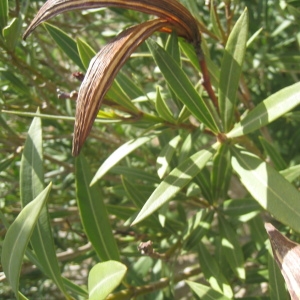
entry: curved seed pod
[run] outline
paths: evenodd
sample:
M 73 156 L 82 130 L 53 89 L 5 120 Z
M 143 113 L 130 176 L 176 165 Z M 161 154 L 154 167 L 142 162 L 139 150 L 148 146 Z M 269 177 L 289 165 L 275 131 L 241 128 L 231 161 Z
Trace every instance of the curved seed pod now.
M 80 88 L 77 101 L 75 121 L 72 154 L 77 157 L 90 131 L 102 103 L 104 97 L 118 72 L 135 49 L 154 32 L 168 25 L 168 21 L 161 19 L 156 19 L 128 28 L 102 48 L 98 54 L 91 60 L 89 67 Z
M 48 0 L 41 8 L 38 13 L 29 26 L 23 36 L 24 39 L 41 23 L 58 14 L 68 11 L 78 9 L 84 9 L 106 7 L 118 7 L 126 9 L 130 9 L 154 15 L 167 20 L 173 25 L 179 35 L 183 36 L 197 48 L 201 47 L 200 46 L 201 37 L 196 20 L 186 8 L 176 0 L 97 0 Z
M 273 225 L 269 223 L 265 223 L 265 227 L 270 239 L 271 244 L 274 257 L 279 267 L 284 278 L 292 300 L 300 300 L 300 245 L 290 240 L 280 233 Z

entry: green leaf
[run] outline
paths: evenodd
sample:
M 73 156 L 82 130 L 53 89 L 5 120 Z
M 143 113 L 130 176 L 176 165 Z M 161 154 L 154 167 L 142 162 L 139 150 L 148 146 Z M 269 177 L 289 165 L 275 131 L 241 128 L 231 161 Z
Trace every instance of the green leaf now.
M 157 168 L 157 172 L 160 179 L 164 177 L 167 173 L 170 168 L 170 163 L 176 151 L 178 145 L 181 140 L 181 136 L 179 135 L 169 141 L 169 143 L 164 146 L 159 155 L 157 158 L 156 164 Z
M 214 156 L 212 173 L 211 174 L 211 186 L 213 195 L 213 199 L 216 203 L 220 198 L 224 199 L 226 196 L 231 177 L 231 171 L 232 171 L 230 159 L 230 152 L 227 145 L 223 144 L 219 148 L 215 156 Z
M 0 33 L 2 36 L 2 29 L 7 25 L 8 17 L 8 0 L 1 0 L 0 3 Z
M 280 174 L 286 178 L 289 182 L 293 182 L 296 178 L 300 176 L 300 165 L 296 165 L 294 166 L 293 166 L 284 170 L 280 171 Z
M 227 216 L 231 218 L 235 218 L 242 222 L 247 222 L 258 214 L 262 209 L 260 205 L 256 201 L 251 198 L 249 199 L 246 198 L 242 199 L 232 199 L 224 201 L 222 209 L 222 212 Z
M 179 65 L 174 60 L 165 50 L 156 43 L 150 39 L 147 42 L 147 44 L 154 58 L 154 59 L 171 89 L 174 91 L 177 96 L 187 107 L 190 111 L 199 121 L 203 123 L 215 133 L 219 132 L 218 126 L 206 104 L 198 93 L 195 89 L 190 81 Z
M 189 250 L 193 249 L 198 245 L 202 238 L 208 231 L 210 229 L 212 220 L 213 220 L 214 212 L 206 209 L 203 209 L 198 212 L 192 217 L 188 220 L 186 232 L 184 235 L 183 240 L 184 244 L 183 245 L 184 249 Z
M 179 164 L 189 157 L 192 150 L 193 144 L 193 137 L 191 133 L 189 133 L 186 137 L 182 144 L 182 145 L 179 152 L 178 162 Z
M 14 160 L 16 155 L 14 153 L 7 156 L 7 157 L 0 161 L 0 172 L 1 172 L 7 168 Z
M 210 173 L 207 167 L 206 167 L 202 169 L 202 170 L 194 179 L 194 181 L 201 189 L 202 194 L 205 199 L 206 200 L 211 204 L 213 204 L 212 188 L 211 183 L 211 178 Z
M 35 117 L 32 122 L 30 127 L 28 131 L 28 135 L 25 142 L 24 150 L 22 154 L 21 164 L 20 171 L 20 186 L 21 202 L 23 206 L 24 206 L 34 199 L 44 188 L 44 182 L 43 159 L 43 150 L 42 129 L 41 118 Z M 39 108 L 36 113 L 39 114 Z
M 300 194 L 295 187 L 291 184 L 282 176 L 270 166 L 258 157 L 242 148 L 232 147 L 232 166 L 239 176 L 243 184 L 251 194 L 260 204 L 264 208 L 272 214 L 275 218 L 299 232 L 300 232 L 300 224 L 298 221 L 300 217 L 300 207 L 299 203 L 300 199 Z
M 205 40 L 202 40 L 201 44 L 203 52 L 204 52 L 205 59 L 209 73 L 210 77 L 212 83 L 215 88 L 218 88 L 219 82 L 219 77 L 220 71 L 218 67 L 211 59 L 209 55 L 209 50 L 208 48 Z M 178 42 L 180 43 L 180 47 L 189 60 L 196 70 L 201 71 L 198 58 L 195 52 L 194 48 L 191 44 L 186 42 L 186 41 L 182 39 Z
M 82 69 L 85 70 L 85 68 L 82 62 L 78 52 L 77 45 L 75 41 L 75 40 L 70 37 L 63 31 L 57 27 L 45 22 L 46 23 L 43 23 L 46 29 L 57 44 L 72 61 L 78 66 Z
M 240 279 L 245 280 L 246 275 L 245 277 L 244 259 L 242 250 L 236 233 L 231 226 L 226 220 L 226 219 L 219 215 L 219 226 L 221 235 L 222 249 L 228 262 L 230 266 L 233 271 Z
M 141 209 L 146 201 L 147 198 L 145 196 L 142 192 L 141 187 L 134 184 L 123 176 L 122 177 L 122 182 L 126 193 L 129 198 L 134 204 L 138 209 Z M 160 225 L 159 220 L 156 214 L 152 214 L 148 219 L 144 220 L 142 225 L 147 226 L 155 230 L 161 230 L 162 226 Z M 164 230 L 169 232 L 175 234 L 178 226 L 175 225 L 178 225 L 175 220 L 168 220 L 164 227 Z M 131 222 L 132 220 L 133 219 L 128 220 Z
M 27 95 L 30 94 L 28 86 L 25 85 L 23 81 L 16 76 L 11 71 L 4 69 L 0 68 L 1 75 L 3 75 L 4 79 L 8 80 L 16 93 L 19 93 L 23 95 Z
M 88 44 L 86 42 L 79 38 L 76 39 L 78 52 L 81 59 L 82 64 L 84 65 L 85 69 L 87 69 L 92 58 L 96 55 L 96 51 Z
M 89 296 L 89 300 L 102 300 L 106 298 L 121 282 L 125 275 L 128 268 L 123 264 L 119 262 L 113 260 L 105 262 L 99 263 L 92 268 L 89 274 L 88 281 Z
M 161 118 L 171 123 L 174 123 L 175 121 L 173 115 L 166 102 L 167 101 L 163 99 L 161 94 L 160 91 L 159 87 L 157 87 L 156 94 L 156 100 L 155 104 L 156 110 Z
M 178 37 L 176 33 L 177 32 L 173 30 L 171 34 L 172 35 L 169 35 L 165 48 L 166 52 L 170 55 L 179 66 L 181 66 L 180 50 L 179 49 Z M 172 89 L 169 87 L 170 92 L 173 104 L 173 106 L 176 106 L 179 111 L 181 110 L 183 106 L 181 101 L 178 98 Z
M 18 216 L 9 228 L 7 232 L 3 243 L 1 259 L 2 267 L 7 279 L 9 282 L 12 289 L 17 297 L 18 299 L 19 277 L 22 263 L 25 251 L 34 228 L 36 224 L 39 217 L 40 213 L 46 202 L 51 189 L 52 184 L 50 183 L 36 198 L 24 207 Z
M 210 5 L 210 18 L 212 26 L 213 31 L 220 41 L 224 42 L 224 39 L 221 26 L 220 25 L 220 21 L 219 23 L 218 17 L 216 13 L 216 7 L 213 0 L 212 2 L 211 0 Z
M 155 211 L 164 204 L 166 203 L 183 188 L 191 181 L 191 179 L 197 175 L 205 165 L 212 155 L 213 152 L 211 148 L 210 150 L 202 150 L 196 153 L 182 163 L 176 168 L 172 170 L 168 176 L 162 181 L 152 194 L 145 204 L 137 217 L 132 224 L 132 225 L 136 224 L 148 216 Z
M 21 17 L 17 17 L 19 18 L 14 18 L 9 25 L 4 28 L 3 29 L 3 36 L 5 39 L 5 43 L 6 45 L 11 51 L 15 49 L 16 46 L 20 39 L 20 35 L 23 21 Z
M 129 110 L 129 112 L 138 113 L 139 111 L 131 101 L 129 97 L 125 91 L 123 89 L 119 83 L 121 81 L 117 80 L 114 80 L 114 81 L 112 84 L 105 97 L 112 100 L 123 108 L 125 108 Z
M 42 126 L 40 117 L 35 117 L 28 131 L 28 135 L 26 139 L 21 161 L 20 174 L 20 188 L 21 202 L 23 207 L 26 205 L 39 195 L 44 190 L 43 154 L 42 141 Z M 60 269 L 56 255 L 47 206 L 41 208 L 40 217 L 33 231 L 30 242 L 40 264 L 45 272 L 57 285 L 64 294 L 67 295 L 61 276 Z M 36 113 L 40 113 L 38 109 Z
M 246 8 L 243 13 L 238 20 L 232 30 L 227 41 L 221 67 L 219 87 L 219 107 L 224 128 L 225 132 L 227 132 L 231 129 L 233 124 L 234 112 L 236 108 L 236 101 L 237 91 L 243 63 L 245 53 L 248 29 L 248 13 Z
M 265 229 L 264 224 L 260 215 L 258 215 L 248 221 L 248 223 L 251 233 L 251 239 L 255 244 L 255 245 L 258 250 L 265 249 L 265 243 L 268 237 L 268 236 Z
M 207 286 L 194 282 L 186 280 L 186 282 L 194 292 L 197 296 L 199 296 L 201 300 L 229 300 L 233 298 L 229 298 L 218 292 Z
M 260 142 L 262 145 L 265 151 L 270 158 L 273 163 L 276 170 L 282 170 L 286 168 L 287 166 L 285 162 L 282 157 L 278 151 L 274 146 L 274 145 L 269 142 L 264 138 L 263 137 L 259 137 Z
M 86 298 L 88 297 L 88 293 L 86 289 L 77 285 L 69 280 L 63 277 L 62 276 L 62 280 L 64 284 L 69 291 L 75 293 L 73 294 L 84 296 L 82 297 Z M 34 252 L 27 248 L 25 253 L 28 259 L 35 265 L 43 272 L 49 277 L 51 277 L 51 274 L 47 274 L 46 270 L 43 269 L 43 266 L 42 266 L 34 253 Z M 69 298 L 70 297 L 66 298 L 69 299 Z
M 95 184 L 98 180 L 102 178 L 107 172 L 121 160 L 131 153 L 133 151 L 140 147 L 154 138 L 159 134 L 152 134 L 150 135 L 144 136 L 131 140 L 127 142 L 121 146 L 110 155 L 101 166 L 98 170 L 91 182 L 91 185 Z
M 124 91 L 129 98 L 130 99 L 135 99 L 141 96 L 144 96 L 145 94 L 141 88 L 131 79 L 131 77 L 121 71 L 120 70 L 117 75 L 115 80 L 123 91 Z
M 217 291 L 230 298 L 233 296 L 233 292 L 226 278 L 223 274 L 221 269 L 214 256 L 211 255 L 211 254 L 203 243 L 199 241 L 197 249 L 198 251 L 198 258 L 204 275 L 206 280 L 210 283 L 211 287 L 216 291 Z
M 251 110 L 243 120 L 237 124 L 235 126 L 227 135 L 228 138 L 234 138 L 254 131 L 269 124 L 295 107 L 300 104 L 300 83 L 296 83 L 283 89 L 272 95 L 259 104 L 252 110 Z
M 101 192 L 96 185 L 91 187 L 89 185 L 91 178 L 91 173 L 87 162 L 81 154 L 76 160 L 76 196 L 82 223 L 86 233 L 98 256 L 102 260 L 108 260 L 112 259 L 119 260 L 119 253 L 117 245 L 113 235 L 108 216 Z
M 167 41 L 165 49 L 170 56 L 180 65 L 181 61 L 180 56 L 180 52 L 178 42 L 178 37 L 176 33 L 176 31 L 172 31 L 172 32 Z

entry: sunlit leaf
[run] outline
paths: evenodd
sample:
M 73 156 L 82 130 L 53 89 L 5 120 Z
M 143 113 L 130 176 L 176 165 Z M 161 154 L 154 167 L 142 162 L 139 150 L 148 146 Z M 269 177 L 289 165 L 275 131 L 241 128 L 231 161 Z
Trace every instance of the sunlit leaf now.
M 233 229 L 231 225 L 226 221 L 226 219 L 219 215 L 219 223 L 222 242 L 222 251 L 224 251 L 225 256 L 230 266 L 233 271 L 240 279 L 245 280 L 245 274 L 244 259 L 242 250 L 236 233 Z
M 274 217 L 283 223 L 288 225 L 300 233 L 300 225 L 298 221 L 300 217 L 300 208 L 299 204 L 300 198 L 300 192 L 282 176 L 269 165 L 253 154 L 241 148 L 233 147 L 232 150 L 232 166 L 239 176 L 241 181 L 254 198 L 259 202 L 261 206 L 271 213 Z
M 76 39 L 78 52 L 82 62 L 86 70 L 88 68 L 90 61 L 96 54 L 96 53 L 93 48 L 80 38 L 78 38 Z
M 293 166 L 284 170 L 280 171 L 280 174 L 283 176 L 290 182 L 294 181 L 296 178 L 300 176 L 300 164 Z
M 202 150 L 196 153 L 182 163 L 176 168 L 172 170 L 169 174 L 160 184 L 155 190 L 145 204 L 137 217 L 132 224 L 133 225 L 139 222 L 148 216 L 155 211 L 164 204 L 170 200 L 183 188 L 191 181 L 191 179 L 197 175 L 205 165 L 211 157 L 213 153 L 212 149 L 208 150 Z
M 165 98 L 164 100 L 160 92 L 159 88 L 157 88 L 156 99 L 155 106 L 158 113 L 163 119 L 171 123 L 174 123 L 175 121 L 175 120 L 172 113 L 167 104 Z
M 248 113 L 246 117 L 233 128 L 227 135 L 228 138 L 232 138 L 247 134 L 251 132 L 269 124 L 295 107 L 300 104 L 300 83 L 296 83 L 279 91 L 273 94 L 266 99 L 260 103 L 252 110 Z
M 167 172 L 170 167 L 170 163 L 179 143 L 181 139 L 179 135 L 169 141 L 169 143 L 164 146 L 159 155 L 156 162 L 157 166 L 157 171 L 159 178 L 163 178 L 167 173 Z
M 24 207 L 18 216 L 9 228 L 6 234 L 2 247 L 1 263 L 2 263 L 3 270 L 10 285 L 16 296 L 18 294 L 19 282 L 19 277 L 23 260 L 24 254 L 32 233 L 40 214 L 40 213 L 46 202 L 51 189 L 52 184 L 50 183 L 36 198 Z
M 99 263 L 92 268 L 89 274 L 88 282 L 89 296 L 89 300 L 102 300 L 106 298 L 121 282 L 127 271 L 127 267 L 123 264 L 119 262 L 110 260 L 110 261 Z
M 236 108 L 236 104 L 237 91 L 245 53 L 248 30 L 248 13 L 246 9 L 235 24 L 231 32 L 227 41 L 223 58 L 221 68 L 219 87 L 219 107 L 224 128 L 225 132 L 231 129 L 233 123 L 234 111 Z
M 232 298 L 229 298 L 209 287 L 205 285 L 187 280 L 186 283 L 188 284 L 195 294 L 201 298 L 201 300 L 229 300 Z
M 151 134 L 149 135 L 143 136 L 127 142 L 121 146 L 110 155 L 101 166 L 96 173 L 94 177 L 91 182 L 91 185 L 95 184 L 98 180 L 102 178 L 107 172 L 121 160 L 133 151 L 154 138 L 157 137 L 157 134 Z
M 225 276 L 224 276 L 220 267 L 216 260 L 209 252 L 206 247 L 203 243 L 199 241 L 197 249 L 198 251 L 198 258 L 201 266 L 203 270 L 204 275 L 206 279 L 214 290 L 230 298 L 233 296 L 233 292 Z
M 22 206 L 25 206 L 38 196 L 44 190 L 43 154 L 42 139 L 42 129 L 41 118 L 35 116 L 28 131 L 28 135 L 26 139 L 21 161 L 20 174 L 20 193 Z M 45 204 L 40 213 L 40 217 L 33 231 L 30 242 L 40 264 L 45 272 L 57 285 L 64 294 L 67 295 L 61 276 L 60 268 L 57 260 L 51 228 L 48 211 Z

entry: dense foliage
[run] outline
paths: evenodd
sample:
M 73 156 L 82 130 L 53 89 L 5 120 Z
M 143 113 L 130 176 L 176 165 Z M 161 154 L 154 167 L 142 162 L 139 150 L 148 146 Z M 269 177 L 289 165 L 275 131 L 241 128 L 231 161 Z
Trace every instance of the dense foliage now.
M 184 0 L 179 1 L 195 16 L 202 33 L 202 45 L 213 88 L 219 100 L 218 108 L 203 87 L 202 75 L 194 48 L 175 33 L 157 32 L 139 46 L 122 67 L 105 97 L 92 130 L 78 158 L 72 157 L 72 137 L 77 93 L 92 56 L 127 27 L 153 19 L 152 15 L 116 7 L 72 11 L 56 16 L 39 27 L 24 41 L 21 36 L 44 2 L 33 0 L 0 1 L 0 123 L 0 156 L 1 254 L 2 272 L 0 286 L 0 299 L 57 299 L 189 299 L 289 299 L 282 276 L 273 258 L 264 226 L 265 221 L 270 222 L 296 242 L 300 242 L 300 125 L 300 85 L 299 81 L 300 65 L 300 1 Z

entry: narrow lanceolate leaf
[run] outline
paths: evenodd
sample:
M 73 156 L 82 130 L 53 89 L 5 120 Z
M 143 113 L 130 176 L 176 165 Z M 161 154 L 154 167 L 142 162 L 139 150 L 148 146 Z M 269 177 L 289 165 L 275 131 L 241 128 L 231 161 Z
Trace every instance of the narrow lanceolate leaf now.
M 121 160 L 133 151 L 154 138 L 159 134 L 150 134 L 152 135 L 143 136 L 127 142 L 121 146 L 110 155 L 100 167 L 92 180 L 91 185 L 92 185 L 98 181 L 103 176 L 114 166 Z
M 160 92 L 159 88 L 157 88 L 156 99 L 155 105 L 156 109 L 156 110 L 161 118 L 162 117 L 165 120 L 171 123 L 174 123 L 175 121 L 172 113 L 167 104 L 165 98 L 164 100 Z
M 23 207 L 29 203 L 39 195 L 43 191 L 44 187 L 43 159 L 42 142 L 42 133 L 41 118 L 35 117 L 33 120 L 28 132 L 28 136 L 25 143 L 24 150 L 22 155 L 20 171 L 20 188 L 21 202 Z M 48 212 L 46 205 L 40 212 L 40 217 L 32 234 L 31 239 L 31 244 L 39 262 L 45 272 L 57 285 L 65 295 L 67 295 L 61 276 L 60 268 L 57 260 Z
M 2 29 L 7 25 L 8 17 L 8 0 L 1 0 L 0 3 L 0 35 L 2 35 Z
M 86 233 L 98 256 L 102 260 L 111 260 L 109 259 L 119 260 L 119 254 L 117 245 L 113 235 L 112 230 L 105 205 L 100 191 L 97 186 L 90 187 L 89 184 L 91 180 L 91 173 L 87 162 L 82 155 L 76 159 L 76 196 L 82 223 Z
M 82 63 L 86 69 L 88 68 L 90 61 L 96 54 L 96 53 L 93 48 L 80 38 L 77 38 L 76 43 L 77 41 L 77 47 L 79 55 L 81 59 Z
M 236 233 L 233 229 L 231 225 L 226 221 L 226 219 L 219 215 L 219 223 L 221 235 L 222 243 L 222 252 L 224 252 L 226 258 L 230 266 L 233 271 L 240 279 L 244 280 L 246 276 L 245 272 L 244 263 L 244 259 L 242 250 Z
M 221 198 L 226 197 L 226 195 L 230 181 L 231 177 L 231 171 L 232 171 L 230 159 L 230 152 L 227 145 L 223 144 L 219 148 L 215 156 L 214 156 L 212 173 L 211 174 L 211 179 L 212 191 L 214 199 L 214 201 L 218 201 L 220 197 Z
M 169 21 L 165 29 L 167 32 L 171 32 L 174 27 L 178 34 L 179 35 L 184 37 L 189 41 L 193 43 L 200 52 L 200 44 L 201 38 L 197 23 L 196 21 L 189 11 L 181 4 L 176 0 L 125 0 L 94 0 L 90 1 L 80 0 L 48 0 L 41 8 L 36 16 L 24 34 L 25 39 L 38 25 L 54 16 L 67 11 L 78 9 L 85 9 L 107 7 L 118 7 L 126 9 L 130 9 L 157 16 Z
M 147 43 L 156 63 L 160 69 L 170 87 L 180 100 L 186 105 L 189 110 L 198 120 L 206 125 L 210 129 L 214 132 L 218 132 L 219 130 L 213 116 L 211 112 L 202 98 L 196 90 L 182 69 L 170 55 L 161 47 L 156 43 L 150 39 Z
M 9 25 L 4 28 L 3 29 L 3 36 L 5 39 L 5 43 L 7 47 L 11 50 L 13 50 L 16 46 L 19 41 L 20 37 L 21 29 L 22 29 L 23 19 L 19 16 L 18 18 L 14 18 L 10 23 Z
M 166 203 L 183 188 L 199 173 L 213 154 L 213 149 L 209 150 L 202 150 L 193 155 L 182 163 L 177 168 L 173 169 L 160 185 L 157 187 L 145 204 L 135 220 L 132 225 L 137 223 L 144 219 L 164 204 Z
M 239 176 L 243 184 L 251 194 L 260 204 L 264 208 L 272 214 L 277 219 L 283 223 L 288 225 L 296 231 L 300 232 L 300 225 L 299 221 L 300 217 L 300 195 L 299 191 L 274 169 L 258 157 L 242 148 L 234 147 L 232 149 L 232 166 Z
M 46 29 L 49 33 L 53 39 L 66 55 L 78 66 L 82 69 L 84 70 L 84 67 L 80 58 L 75 40 L 74 40 L 63 31 L 57 27 L 47 23 L 44 24 L 44 25 Z
M 272 143 L 271 143 L 264 138 L 263 137 L 259 137 L 260 142 L 262 145 L 267 155 L 271 160 L 274 165 L 275 169 L 280 171 L 288 167 L 286 163 L 279 152 Z
M 230 130 L 233 124 L 234 111 L 236 107 L 236 99 L 239 82 L 240 75 L 242 70 L 242 63 L 243 63 L 246 46 L 248 27 L 248 13 L 246 9 L 236 23 L 232 31 L 231 32 L 226 45 L 221 67 L 220 79 L 219 86 L 219 106 L 224 129 L 226 133 Z
M 190 287 L 196 295 L 200 297 L 200 299 L 205 300 L 228 300 L 232 299 L 225 296 L 222 293 L 218 292 L 211 288 L 205 285 L 198 283 L 190 281 L 186 281 L 186 282 Z
M 299 164 L 294 166 L 293 166 L 284 170 L 280 171 L 281 176 L 282 175 L 290 182 L 294 181 L 299 175 L 300 177 L 300 166 Z
M 130 28 L 124 31 L 114 39 L 102 48 L 100 52 L 92 59 L 79 91 L 77 102 L 75 122 L 73 144 L 73 148 L 72 152 L 74 156 L 78 155 L 90 131 L 102 103 L 104 97 L 118 72 L 125 62 L 136 48 L 148 37 L 155 31 L 165 26 L 166 21 L 161 19 L 156 19 Z
M 18 300 L 19 274 L 20 276 L 21 267 L 25 251 L 32 233 L 35 225 L 39 217 L 40 213 L 46 202 L 51 188 L 52 184 L 50 183 L 47 188 L 40 193 L 36 198 L 24 207 L 18 216 L 9 228 L 6 234 L 2 247 L 1 263 L 5 274 L 8 281 Z
M 223 274 L 221 269 L 217 261 L 216 260 L 207 249 L 205 245 L 201 242 L 199 240 L 198 247 L 198 258 L 204 275 L 206 279 L 210 284 L 213 289 L 226 296 L 230 298 L 233 296 L 233 292 L 226 278 Z
M 127 267 L 123 264 L 119 262 L 113 260 L 105 262 L 99 263 L 92 268 L 89 274 L 88 282 L 89 296 L 89 300 L 96 300 L 105 299 L 121 282 L 127 271 Z
M 179 143 L 181 139 L 180 135 L 177 136 L 168 142 L 164 147 L 157 158 L 156 164 L 157 166 L 157 171 L 159 178 L 163 178 L 167 173 L 170 167 L 170 163 L 177 148 L 178 144 Z
M 283 89 L 272 95 L 266 99 L 249 112 L 247 116 L 232 129 L 227 135 L 228 138 L 238 137 L 244 134 L 247 134 L 256 130 L 270 123 L 294 108 L 300 104 L 300 83 L 296 83 Z
M 265 225 L 271 244 L 274 257 L 279 267 L 287 285 L 290 295 L 292 300 L 300 300 L 300 245 L 290 240 L 284 236 L 270 223 L 266 223 Z

